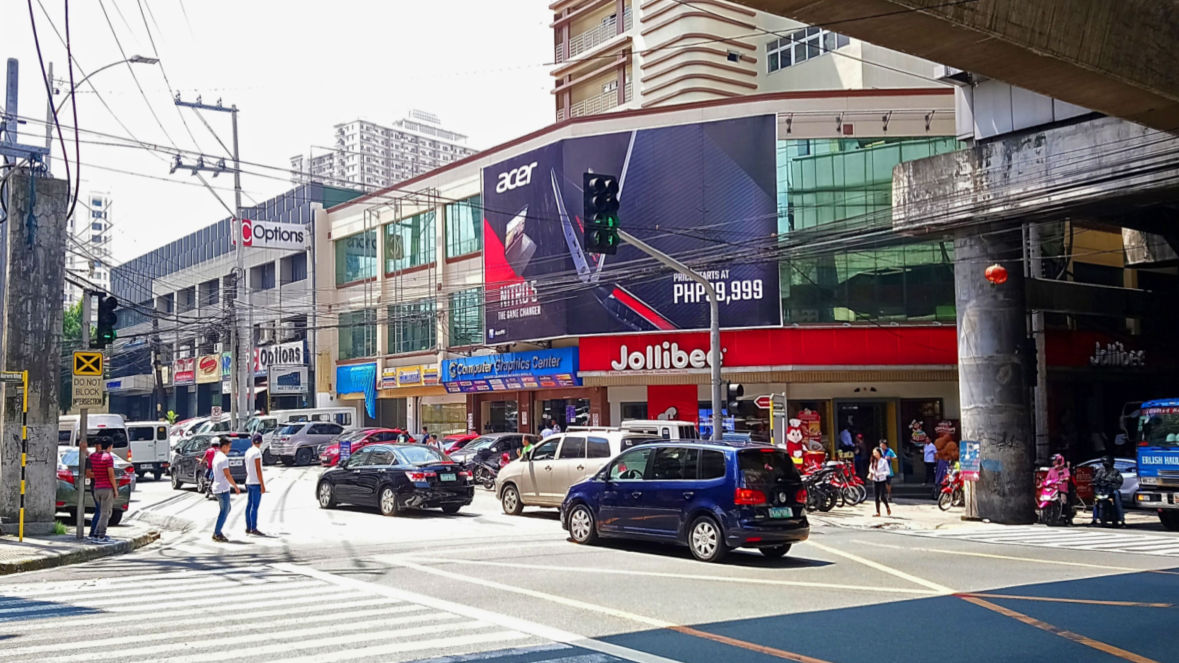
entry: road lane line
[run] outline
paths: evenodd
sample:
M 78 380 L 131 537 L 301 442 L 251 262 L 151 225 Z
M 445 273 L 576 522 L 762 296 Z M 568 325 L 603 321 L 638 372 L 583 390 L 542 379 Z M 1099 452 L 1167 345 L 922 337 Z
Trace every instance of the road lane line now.
M 587 612 L 595 612 L 661 629 L 669 630 L 692 636 L 789 660 L 805 663 L 828 663 L 823 660 L 707 632 L 690 627 L 613 608 L 534 590 L 443 570 L 419 564 L 399 556 L 384 556 L 391 563 L 421 572 L 519 594 L 563 605 Z
M 939 584 L 859 556 L 830 547 L 811 540 L 807 544 L 834 555 L 840 556 L 890 575 L 900 578 L 927 588 L 938 594 L 953 594 L 954 590 Z
M 932 590 L 912 589 L 907 588 L 899 589 L 862 585 L 849 585 L 830 583 L 701 575 L 697 574 L 641 571 L 595 567 L 582 567 L 528 564 L 527 569 L 549 570 L 564 572 L 589 573 L 680 579 L 733 583 L 758 584 L 776 586 L 791 586 L 812 588 L 931 595 L 939 593 Z M 495 562 L 480 560 L 468 560 L 430 556 L 427 560 L 434 562 L 467 565 L 488 566 L 521 569 L 520 563 Z M 404 556 L 415 556 L 412 552 Z
M 447 637 L 354 648 L 343 648 L 333 651 L 322 652 L 298 657 L 281 656 L 280 660 L 284 663 L 322 663 L 326 661 L 352 661 L 358 658 L 385 657 L 406 652 L 428 650 L 441 650 L 483 644 L 509 642 L 529 638 L 529 635 L 516 631 L 499 631 L 489 633 Z M 207 656 L 204 660 L 196 659 L 201 663 L 208 661 Z
M 961 598 L 966 596 L 987 599 L 999 599 L 1022 600 L 1042 602 L 1052 602 L 1125 607 L 1172 608 L 1174 604 L 1166 603 L 1158 603 L 1123 601 L 1045 597 L 989 593 L 969 592 L 954 595 Z
M 271 565 L 276 569 L 300 574 L 339 586 L 354 588 L 370 594 L 376 594 L 461 615 L 484 622 L 497 625 L 544 639 L 607 654 L 637 663 L 680 663 L 671 659 L 591 638 L 508 615 L 501 614 L 427 595 L 333 574 L 306 567 L 288 563 L 278 563 Z M 465 580 L 480 581 L 477 579 L 453 574 Z
M 959 595 L 958 598 L 1013 619 L 1025 624 L 1124 660 L 1133 663 L 1160 663 L 1154 660 L 1120 648 L 1052 625 L 1019 612 L 1015 611 L 985 600 L 967 595 Z
M 986 553 L 894 545 L 864 540 L 854 540 L 853 543 L 883 548 L 916 552 L 928 552 L 993 559 L 998 559 L 1012 561 L 1090 568 L 1104 570 L 1125 571 L 1143 573 L 1156 573 L 1168 575 L 1179 575 L 1179 572 L 1119 566 L 1034 558 Z

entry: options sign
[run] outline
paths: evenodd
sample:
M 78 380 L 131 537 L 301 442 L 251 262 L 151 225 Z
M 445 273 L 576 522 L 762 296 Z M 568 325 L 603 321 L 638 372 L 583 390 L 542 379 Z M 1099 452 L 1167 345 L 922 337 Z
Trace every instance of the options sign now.
M 241 223 L 242 245 L 246 247 L 294 250 L 301 250 L 307 248 L 310 243 L 310 227 L 300 224 L 292 224 L 255 220 L 243 219 Z

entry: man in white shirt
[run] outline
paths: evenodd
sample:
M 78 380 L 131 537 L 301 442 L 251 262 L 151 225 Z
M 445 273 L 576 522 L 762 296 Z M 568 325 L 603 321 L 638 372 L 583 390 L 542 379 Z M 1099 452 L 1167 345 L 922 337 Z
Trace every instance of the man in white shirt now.
M 212 491 L 219 504 L 219 513 L 212 539 L 217 542 L 228 542 L 222 531 L 230 510 L 230 496 L 229 492 L 231 487 L 240 495 L 240 488 L 236 483 L 229 470 L 227 454 L 231 447 L 231 440 L 227 437 L 221 437 L 219 449 L 213 457 L 212 466 Z
M 925 468 L 925 479 L 924 486 L 932 483 L 934 479 L 934 473 L 936 465 L 936 454 L 937 450 L 931 438 L 927 437 L 925 445 L 923 447 L 923 460 Z
M 246 531 L 247 535 L 265 536 L 257 527 L 259 506 L 261 497 L 266 491 L 263 477 L 261 444 L 263 440 L 261 433 L 255 433 L 252 437 L 252 444 L 245 454 L 244 458 L 246 473 L 247 503 L 245 516 L 246 522 Z

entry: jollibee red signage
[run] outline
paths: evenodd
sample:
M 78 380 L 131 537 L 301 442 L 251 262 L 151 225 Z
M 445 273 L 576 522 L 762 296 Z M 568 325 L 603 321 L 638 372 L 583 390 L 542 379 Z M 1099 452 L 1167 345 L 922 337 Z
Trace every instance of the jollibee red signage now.
M 957 340 L 955 326 L 938 327 L 779 328 L 721 331 L 721 363 L 725 368 L 783 366 L 954 366 L 957 362 Z M 660 373 L 688 370 L 704 371 L 711 365 L 708 332 L 681 332 L 581 337 L 579 344 L 581 373 L 597 372 Z

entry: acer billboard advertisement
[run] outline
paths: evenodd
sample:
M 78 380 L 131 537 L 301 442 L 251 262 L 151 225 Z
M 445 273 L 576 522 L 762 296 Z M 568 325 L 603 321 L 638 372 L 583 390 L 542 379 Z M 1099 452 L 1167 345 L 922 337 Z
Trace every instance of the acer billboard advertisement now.
M 777 233 L 775 118 L 766 116 L 648 129 L 563 140 L 508 159 L 483 171 L 485 299 L 485 342 L 489 344 L 575 335 L 702 329 L 709 325 L 709 307 L 702 286 L 664 269 L 653 268 L 651 260 L 624 241 L 615 255 L 588 254 L 583 250 L 583 173 L 590 172 L 619 176 L 620 228 L 691 265 Z M 721 322 L 726 328 L 781 325 L 777 263 L 736 261 L 702 268 L 721 296 Z

